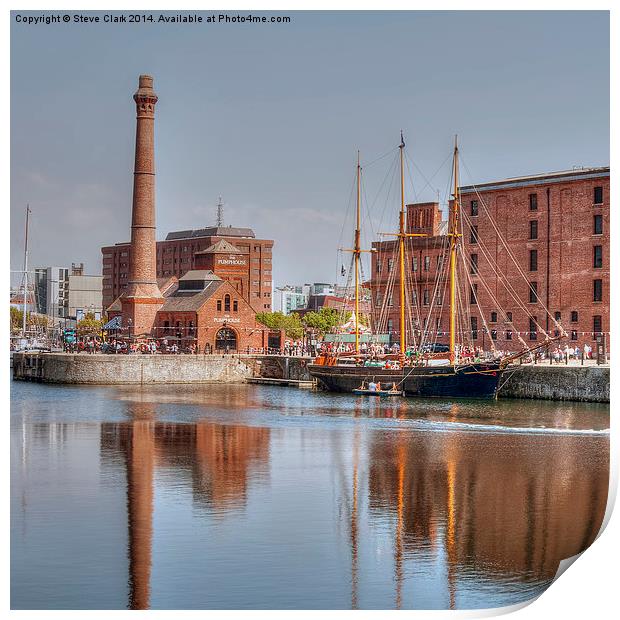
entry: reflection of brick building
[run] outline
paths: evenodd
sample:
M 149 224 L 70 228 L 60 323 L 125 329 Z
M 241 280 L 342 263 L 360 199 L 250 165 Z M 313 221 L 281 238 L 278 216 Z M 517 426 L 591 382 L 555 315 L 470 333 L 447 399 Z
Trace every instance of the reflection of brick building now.
M 461 306 L 472 314 L 460 323 L 460 330 L 488 349 L 491 338 L 499 349 L 521 349 L 519 338 L 532 343 L 543 340 L 542 330 L 553 334 L 555 327 L 545 308 L 562 324 L 573 344 L 593 343 L 596 333 L 609 333 L 609 229 L 610 195 L 609 168 L 591 168 L 511 179 L 461 188 L 464 254 L 469 264 L 461 264 L 459 273 Z M 448 325 L 447 254 L 448 239 L 443 232 L 439 207 L 433 203 L 407 205 L 408 232 L 430 235 L 407 240 L 407 290 L 413 309 L 407 320 L 409 331 L 413 326 L 430 331 L 426 340 L 446 342 Z M 373 243 L 372 278 L 375 317 L 384 316 L 380 330 L 399 334 L 399 279 L 396 240 Z M 393 282 L 392 295 L 387 298 L 388 282 Z M 498 236 L 495 225 L 508 246 L 508 250 Z M 436 286 L 438 270 L 441 276 Z
M 223 279 L 231 280 L 257 312 L 271 311 L 272 277 L 272 253 L 273 241 L 255 238 L 254 232 L 249 228 L 219 227 L 214 226 L 196 230 L 188 230 L 169 233 L 165 240 L 156 242 L 156 269 L 158 278 L 179 277 L 191 269 L 210 269 Z M 131 257 L 130 243 L 120 243 L 102 248 L 103 262 L 103 305 L 106 309 L 126 288 L 128 280 L 128 268 Z

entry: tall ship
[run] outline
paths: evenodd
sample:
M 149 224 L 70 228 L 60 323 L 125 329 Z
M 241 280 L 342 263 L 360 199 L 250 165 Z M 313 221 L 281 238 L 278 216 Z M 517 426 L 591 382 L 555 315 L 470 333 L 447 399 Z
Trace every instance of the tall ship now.
M 394 329 L 388 329 L 389 344 L 386 340 L 386 302 L 377 313 L 365 318 L 360 311 L 362 254 L 376 249 L 361 249 L 361 166 L 358 152 L 356 175 L 356 219 L 353 248 L 346 250 L 352 254 L 352 271 L 354 298 L 354 310 L 350 322 L 353 326 L 353 342 L 347 347 L 338 345 L 338 335 L 334 336 L 331 349 L 323 352 L 307 369 L 322 387 L 330 391 L 403 395 L 421 397 L 493 399 L 513 367 L 511 363 L 524 356 L 531 355 L 566 335 L 561 325 L 549 314 L 556 327 L 554 337 L 545 332 L 545 339 L 531 348 L 519 334 L 520 350 L 514 352 L 484 351 L 474 345 L 470 324 L 472 312 L 463 292 L 468 284 L 472 286 L 468 261 L 465 257 L 462 241 L 466 214 L 462 211 L 459 190 L 459 147 L 455 137 L 451 171 L 451 195 L 447 228 L 438 262 L 443 268 L 438 269 L 433 294 L 433 302 L 429 304 L 425 318 L 407 267 L 414 258 L 410 249 L 411 240 L 416 237 L 428 237 L 427 233 L 416 233 L 408 229 L 405 206 L 405 142 L 401 131 L 398 157 L 400 205 L 398 231 L 391 233 L 380 233 L 393 237 L 389 284 L 398 296 L 399 325 L 397 342 L 393 342 Z M 430 328 L 430 319 L 435 301 L 443 308 L 442 298 L 448 298 L 448 344 L 431 342 L 432 335 L 438 333 Z M 512 314 L 500 310 L 507 323 L 512 321 Z

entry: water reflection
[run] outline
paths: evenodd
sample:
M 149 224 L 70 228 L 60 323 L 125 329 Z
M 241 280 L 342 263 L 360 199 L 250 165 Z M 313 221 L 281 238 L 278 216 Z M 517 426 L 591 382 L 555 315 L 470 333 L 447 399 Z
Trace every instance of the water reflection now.
M 477 577 L 504 579 L 508 576 L 525 582 L 543 584 L 553 578 L 560 560 L 577 554 L 592 544 L 602 521 L 606 505 L 608 478 L 604 458 L 590 445 L 555 437 L 456 434 L 444 433 L 432 437 L 402 433 L 392 436 L 376 435 L 371 442 L 369 483 L 370 507 L 377 520 L 383 519 L 386 512 L 396 514 L 395 569 L 397 586 L 396 606 L 400 601 L 403 555 L 413 559 L 439 547 L 444 548 L 450 608 L 455 608 L 459 580 Z
M 155 403 L 147 402 L 128 402 L 128 416 L 134 421 L 126 423 L 101 423 L 101 451 L 103 460 L 110 457 L 110 452 L 123 456 L 127 474 L 128 553 L 129 561 L 129 609 L 149 609 L 153 524 L 154 467 L 179 469 L 181 474 L 189 466 L 191 473 L 191 483 L 195 499 L 210 508 L 224 512 L 244 506 L 248 483 L 248 472 L 257 464 L 265 463 L 268 459 L 269 429 L 219 425 L 206 422 L 191 424 L 159 423 L 154 421 Z
M 606 434 L 521 433 L 446 432 L 400 424 L 414 415 L 410 401 L 329 400 L 304 394 L 304 402 L 316 403 L 311 417 L 295 413 L 302 405 L 294 402 L 278 403 L 279 389 L 272 391 L 242 390 L 219 402 L 212 392 L 181 394 L 162 404 L 147 390 L 104 401 L 113 422 L 27 423 L 25 415 L 12 425 L 12 569 L 13 605 L 18 607 L 95 608 L 450 608 L 495 607 L 529 599 L 540 593 L 554 576 L 560 559 L 577 554 L 591 544 L 601 524 L 607 499 L 609 440 Z M 442 406 L 442 425 L 473 417 L 469 404 Z M 319 407 L 326 402 L 335 411 L 338 401 L 349 407 L 350 424 L 341 425 Z M 69 544 L 74 531 L 76 539 L 100 546 L 93 548 Z M 110 575 L 128 575 L 122 587 L 112 583 Z M 76 573 L 93 574 L 91 581 L 77 582 Z M 273 411 L 286 411 L 287 423 L 273 417 Z M 419 413 L 438 418 L 437 407 Z M 63 515 L 49 523 L 48 514 Z

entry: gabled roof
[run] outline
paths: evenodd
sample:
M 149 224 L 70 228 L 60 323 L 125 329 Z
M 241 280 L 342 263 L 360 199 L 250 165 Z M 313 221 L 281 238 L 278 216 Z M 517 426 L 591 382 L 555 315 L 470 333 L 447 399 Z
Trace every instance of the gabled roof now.
M 220 253 L 238 254 L 243 253 L 247 253 L 247 250 L 241 250 L 225 240 L 221 239 L 206 249 L 196 253 L 197 254 Z
M 163 305 L 158 312 L 197 312 L 215 293 L 225 283 L 220 278 L 209 281 L 205 288 L 197 293 L 188 295 L 183 293 L 177 292 L 166 298 Z
M 179 282 L 192 281 L 219 281 L 222 279 L 210 270 L 188 270 L 180 279 L 179 277 Z

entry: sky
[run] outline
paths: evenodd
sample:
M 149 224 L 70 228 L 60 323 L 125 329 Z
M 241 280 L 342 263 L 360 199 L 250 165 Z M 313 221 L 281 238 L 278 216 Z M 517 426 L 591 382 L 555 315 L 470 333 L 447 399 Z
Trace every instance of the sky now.
M 158 240 L 171 231 L 214 225 L 218 195 L 224 197 L 224 224 L 252 228 L 259 238 L 274 239 L 274 285 L 341 281 L 339 247 L 350 246 L 352 234 L 351 192 L 358 148 L 364 170 L 364 243 L 371 243 L 374 232 L 396 227 L 399 204 L 390 176 L 401 128 L 407 145 L 406 201 L 446 199 L 453 137 L 458 133 L 463 165 L 461 183 L 466 184 L 582 166 L 609 165 L 609 20 L 607 12 L 289 12 L 290 24 L 22 24 L 15 17 L 42 13 L 12 12 L 11 21 L 11 270 L 22 269 L 25 205 L 31 204 L 30 268 L 84 262 L 87 274 L 101 274 L 101 247 L 130 239 L 135 123 L 134 95 L 139 73 L 151 73 L 159 100 L 156 110 L 156 197 Z

